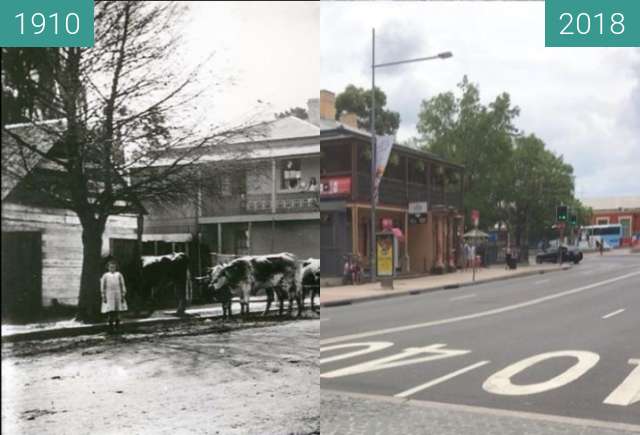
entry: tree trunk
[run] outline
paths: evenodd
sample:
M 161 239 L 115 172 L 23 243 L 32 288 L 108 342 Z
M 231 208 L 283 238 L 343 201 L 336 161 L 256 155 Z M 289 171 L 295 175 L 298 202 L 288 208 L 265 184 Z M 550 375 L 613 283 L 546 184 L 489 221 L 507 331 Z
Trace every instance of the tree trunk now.
M 101 295 L 100 294 L 100 279 L 102 272 L 102 259 L 101 255 L 104 226 L 94 221 L 92 222 L 83 222 L 83 230 L 82 234 L 83 248 L 83 258 L 79 298 L 78 309 L 78 320 L 88 323 L 96 322 L 100 320 Z

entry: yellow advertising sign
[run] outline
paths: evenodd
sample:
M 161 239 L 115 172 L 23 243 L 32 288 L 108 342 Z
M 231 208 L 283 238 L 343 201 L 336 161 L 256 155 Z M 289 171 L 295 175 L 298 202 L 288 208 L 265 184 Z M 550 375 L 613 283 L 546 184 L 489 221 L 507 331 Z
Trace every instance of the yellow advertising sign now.
M 376 240 L 377 254 L 377 272 L 378 276 L 393 276 L 394 268 L 393 241 L 393 235 L 378 235 Z

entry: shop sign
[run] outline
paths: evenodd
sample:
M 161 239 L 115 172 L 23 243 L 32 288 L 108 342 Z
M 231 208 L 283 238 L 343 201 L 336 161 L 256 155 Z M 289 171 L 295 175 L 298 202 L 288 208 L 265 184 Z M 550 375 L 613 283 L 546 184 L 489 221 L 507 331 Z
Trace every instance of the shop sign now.
M 351 193 L 351 177 L 347 176 L 341 177 L 321 178 L 321 191 L 320 193 L 321 197 L 348 195 Z
M 410 202 L 409 205 L 409 211 L 408 209 L 409 217 L 409 223 L 414 224 L 418 224 L 418 223 L 422 224 L 427 222 L 427 214 L 428 206 L 427 202 Z

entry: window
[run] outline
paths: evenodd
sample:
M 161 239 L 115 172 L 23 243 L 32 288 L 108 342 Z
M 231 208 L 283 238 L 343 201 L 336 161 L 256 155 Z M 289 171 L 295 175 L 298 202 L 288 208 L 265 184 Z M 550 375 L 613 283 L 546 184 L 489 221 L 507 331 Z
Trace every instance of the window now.
M 280 171 L 281 185 L 281 189 L 288 190 L 296 190 L 300 188 L 301 182 L 301 163 L 300 159 L 290 159 L 282 162 L 282 165 Z
M 605 225 L 609 224 L 609 219 L 608 217 L 606 218 L 598 218 L 596 222 L 597 225 Z
M 611 227 L 599 228 L 595 228 L 593 232 L 594 235 L 612 235 L 619 236 L 621 233 L 621 228 L 618 226 L 609 226 Z
M 409 182 L 419 184 L 426 184 L 427 178 L 426 162 L 418 159 L 410 159 L 409 162 L 409 175 L 408 173 Z
M 248 249 L 248 241 L 249 243 L 248 234 L 248 230 L 242 229 L 236 229 L 234 235 L 235 254 L 239 254 L 244 250 Z

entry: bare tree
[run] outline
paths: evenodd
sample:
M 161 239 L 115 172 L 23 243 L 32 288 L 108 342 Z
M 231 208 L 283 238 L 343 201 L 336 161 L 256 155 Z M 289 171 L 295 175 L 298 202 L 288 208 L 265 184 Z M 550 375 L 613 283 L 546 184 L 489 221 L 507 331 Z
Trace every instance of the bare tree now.
M 183 12 L 184 6 L 177 2 L 95 1 L 95 48 L 60 48 L 56 56 L 47 56 L 56 62 L 48 67 L 48 87 L 38 83 L 37 77 L 25 77 L 33 82 L 29 89 L 36 106 L 60 118 L 61 122 L 42 122 L 29 111 L 23 113 L 28 125 L 18 128 L 3 127 L 3 178 L 21 177 L 33 170 L 34 162 L 41 161 L 37 174 L 22 180 L 31 191 L 58 207 L 73 210 L 78 216 L 82 227 L 83 259 L 77 318 L 84 321 L 94 321 L 99 314 L 99 278 L 101 271 L 102 238 L 108 218 L 113 215 L 138 212 L 141 204 L 147 202 L 183 202 L 192 196 L 214 174 L 234 170 L 232 165 L 199 165 L 201 158 L 212 150 L 240 158 L 247 149 L 232 144 L 249 141 L 263 134 L 252 120 L 233 126 L 199 124 L 197 116 L 203 112 L 195 105 L 203 95 L 197 67 L 185 75 L 170 68 L 181 56 L 179 40 L 174 34 L 175 19 Z M 42 147 L 42 137 L 55 144 L 53 148 Z M 4 162 L 5 154 L 10 152 L 10 164 Z

